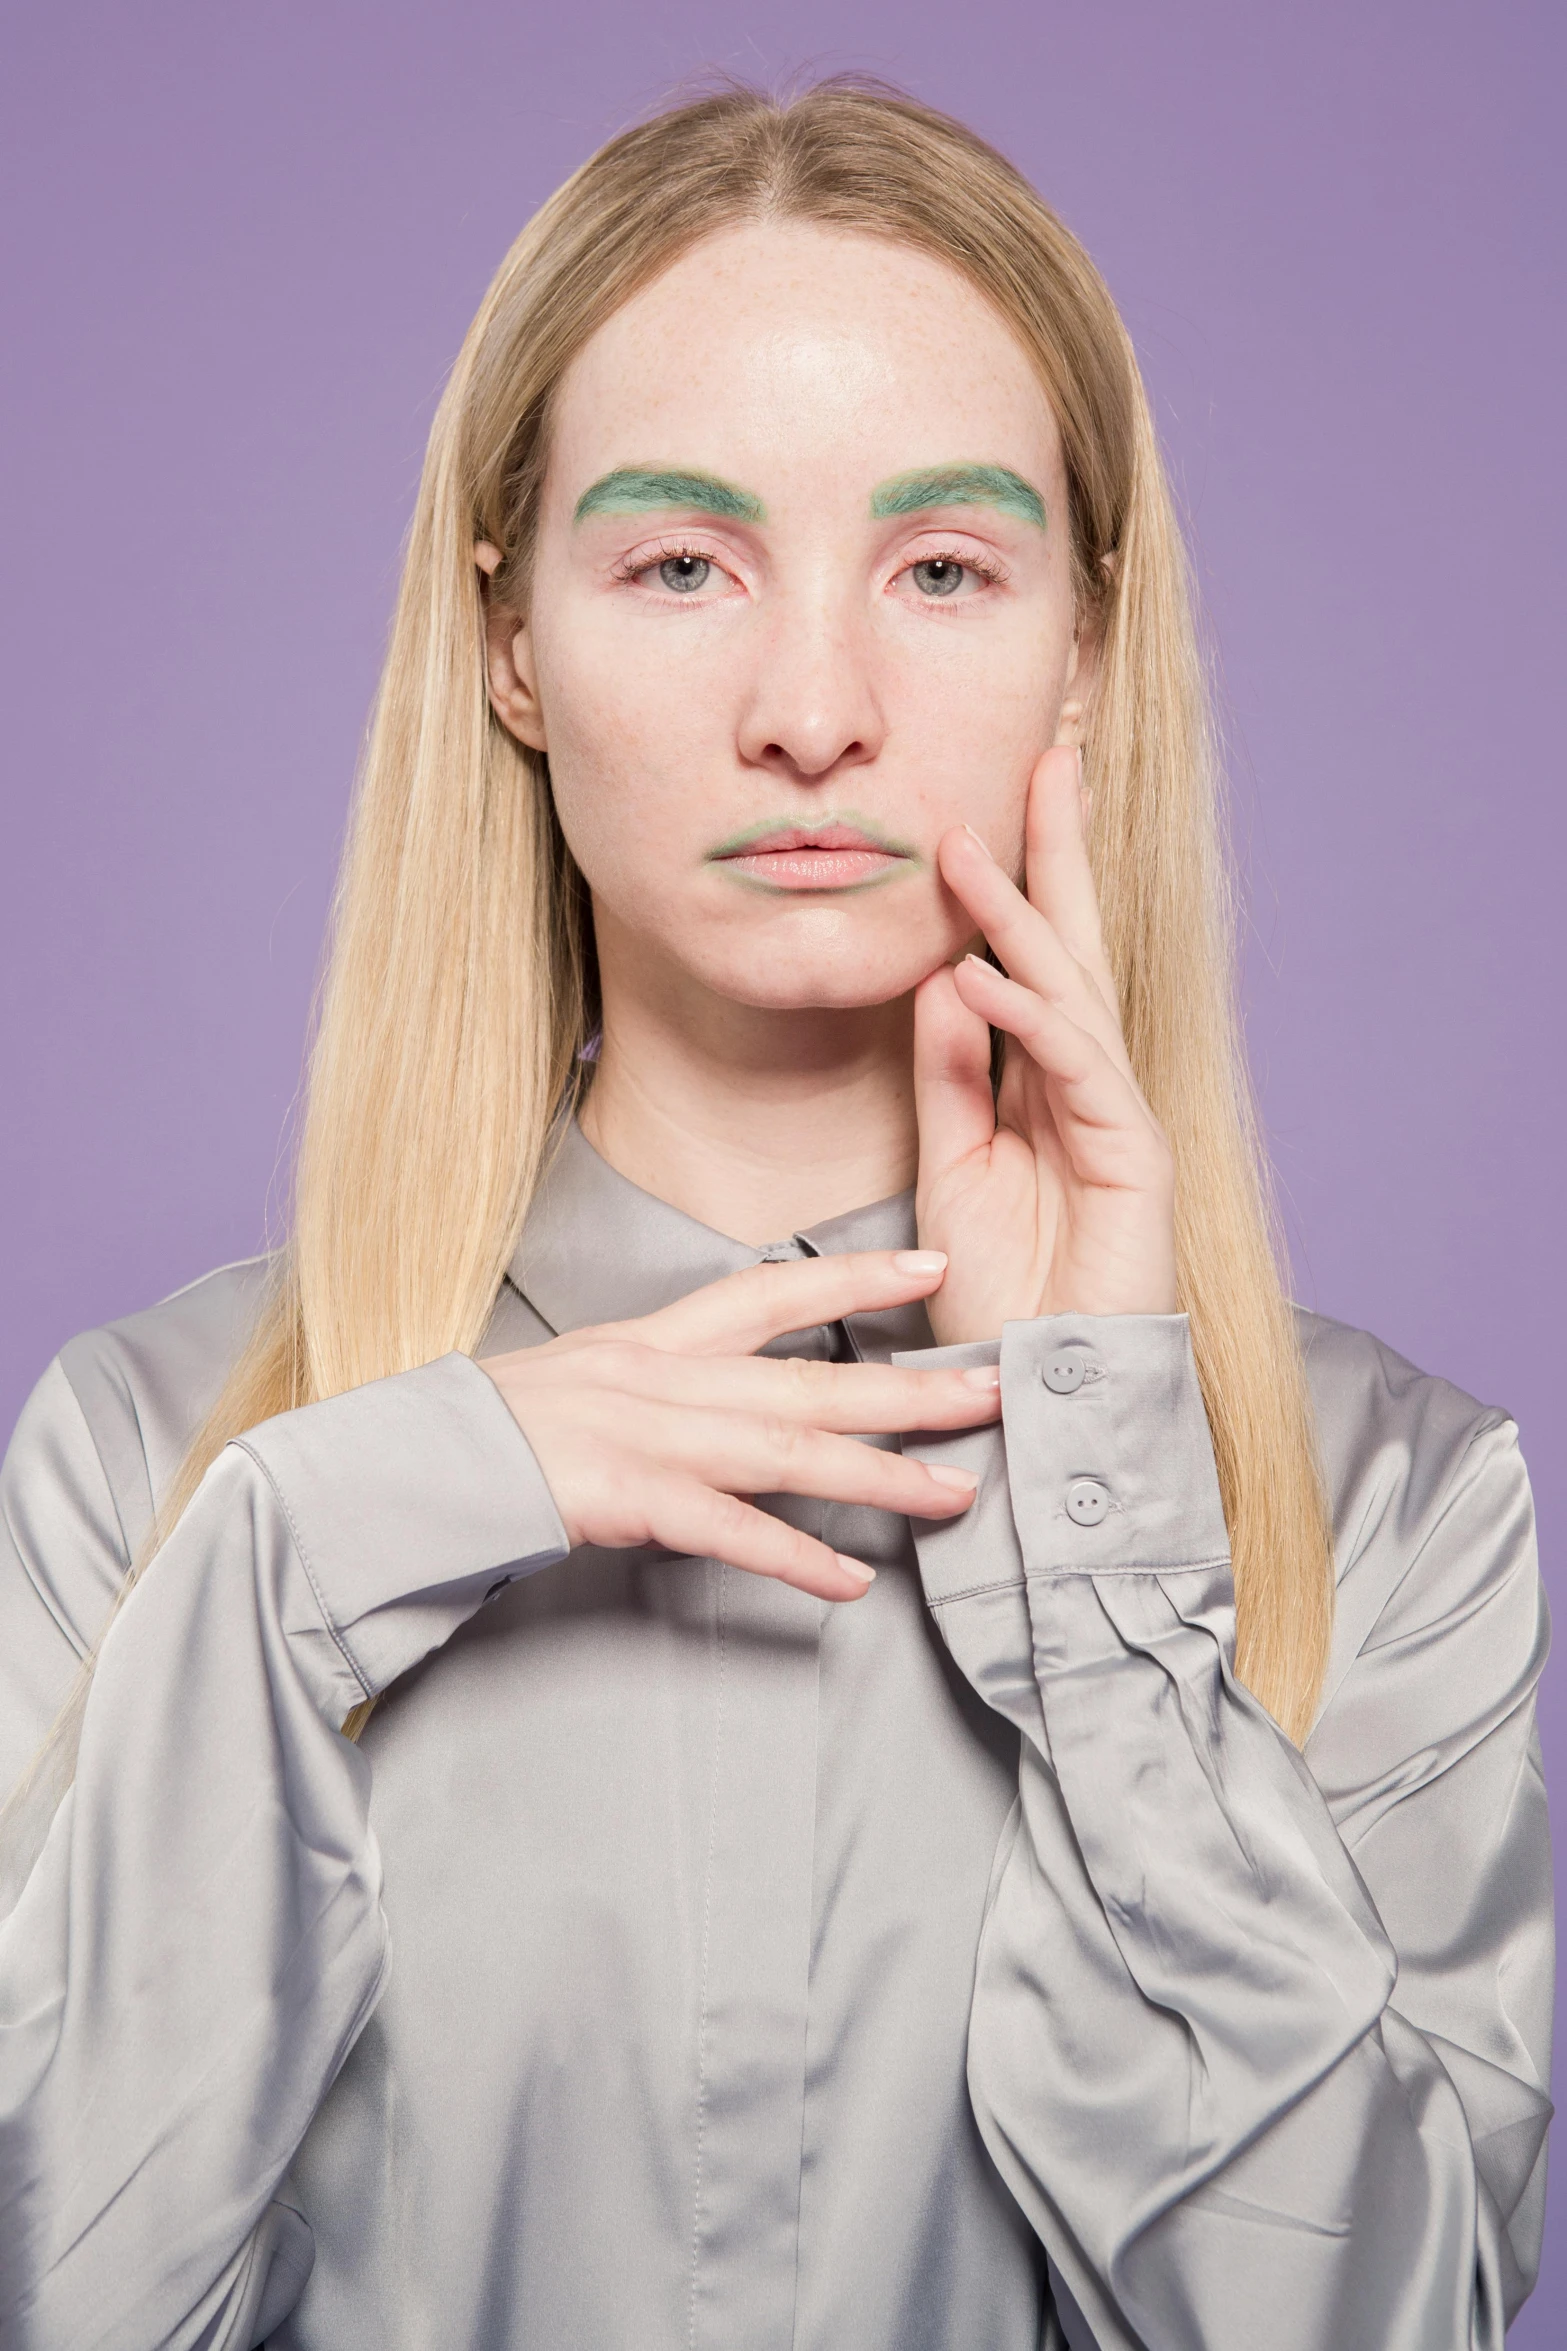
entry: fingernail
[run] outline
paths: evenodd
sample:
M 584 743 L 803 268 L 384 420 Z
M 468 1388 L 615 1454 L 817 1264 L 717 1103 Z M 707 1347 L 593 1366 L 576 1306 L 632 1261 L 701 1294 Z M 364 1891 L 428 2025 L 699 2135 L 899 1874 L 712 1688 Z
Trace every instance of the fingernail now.
M 965 823 L 963 828 L 979 849 L 990 861 L 994 862 L 993 854 L 987 844 L 973 827 Z
M 964 963 L 975 966 L 988 974 L 994 974 L 994 968 L 985 957 L 971 951 L 964 956 Z
M 977 1475 L 959 1468 L 926 1464 L 928 1473 L 933 1480 L 942 1485 L 971 1494 L 976 1491 L 979 1481 Z
M 938 1251 L 907 1250 L 896 1253 L 893 1266 L 901 1273 L 923 1276 L 945 1272 L 948 1261 L 946 1254 Z
M 983 1365 L 965 1369 L 960 1376 L 964 1383 L 981 1391 L 994 1392 L 999 1391 L 1001 1380 L 999 1365 Z
M 847 1555 L 837 1554 L 838 1563 L 848 1573 L 866 1585 L 875 1580 L 876 1570 Z

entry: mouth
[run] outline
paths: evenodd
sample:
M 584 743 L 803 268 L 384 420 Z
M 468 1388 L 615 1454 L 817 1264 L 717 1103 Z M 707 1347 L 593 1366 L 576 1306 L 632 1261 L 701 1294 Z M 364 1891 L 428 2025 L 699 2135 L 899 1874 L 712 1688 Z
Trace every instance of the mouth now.
M 910 845 L 893 841 L 862 822 L 835 818 L 816 824 L 766 824 L 754 826 L 707 853 L 707 860 L 740 882 L 775 892 L 827 892 L 857 889 L 889 879 L 921 862 Z

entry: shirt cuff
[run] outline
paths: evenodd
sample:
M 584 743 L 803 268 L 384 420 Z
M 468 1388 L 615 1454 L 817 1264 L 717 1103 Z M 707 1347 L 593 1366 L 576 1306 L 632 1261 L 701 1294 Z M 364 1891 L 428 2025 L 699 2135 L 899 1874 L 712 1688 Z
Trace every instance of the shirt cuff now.
M 893 1362 L 923 1369 L 1000 1363 L 1003 1427 L 906 1438 L 903 1450 L 921 1459 L 969 1468 L 981 1479 L 975 1503 L 959 1520 L 918 1530 L 918 1547 L 928 1595 L 935 1604 L 1027 1576 L 1137 1572 L 1224 1563 L 1230 1552 L 1208 1423 L 1193 1360 L 1187 1316 L 1052 1316 L 1006 1323 L 1001 1340 L 897 1353 Z
M 334 1655 L 322 1658 L 339 1688 L 345 1663 L 362 1698 L 375 1696 L 449 1637 L 500 1586 L 564 1559 L 570 1543 L 537 1459 L 492 1380 L 471 1358 L 455 1352 L 423 1367 L 380 1380 L 267 1421 L 233 1442 L 253 1459 L 276 1495 Z
M 1211 1439 L 1185 1316 L 1058 1316 L 1005 1324 L 1000 1356 L 1009 1484 L 1025 1565 L 1030 1576 L 1215 1566 L 1228 1560 L 1229 1546 Z

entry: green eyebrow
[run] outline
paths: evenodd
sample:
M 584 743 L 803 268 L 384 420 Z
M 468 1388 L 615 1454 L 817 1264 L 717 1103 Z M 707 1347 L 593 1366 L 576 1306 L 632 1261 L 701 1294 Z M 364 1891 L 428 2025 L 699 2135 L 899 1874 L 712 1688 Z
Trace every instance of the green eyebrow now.
M 695 509 L 730 519 L 756 523 L 766 519 L 762 502 L 752 494 L 705 473 L 658 468 L 626 468 L 613 470 L 590 486 L 578 500 L 573 517 L 578 522 L 594 514 L 622 514 L 669 508 Z
M 1046 510 L 1040 496 L 1028 482 L 1010 469 L 996 465 L 958 463 L 912 471 L 889 479 L 872 492 L 870 507 L 872 516 L 879 519 L 898 517 L 933 507 L 974 504 L 990 505 L 1042 528 L 1046 527 Z

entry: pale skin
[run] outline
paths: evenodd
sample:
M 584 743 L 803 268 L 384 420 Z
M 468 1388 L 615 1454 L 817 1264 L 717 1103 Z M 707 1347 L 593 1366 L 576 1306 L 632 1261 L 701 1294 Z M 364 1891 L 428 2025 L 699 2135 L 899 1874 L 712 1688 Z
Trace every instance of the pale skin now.
M 561 826 L 591 889 L 603 996 L 603 1046 L 581 1124 L 611 1166 L 709 1226 L 757 1245 L 915 1185 L 919 1250 L 759 1266 L 642 1320 L 581 1332 L 485 1364 L 537 1455 L 573 1542 L 664 1548 L 720 1558 L 836 1602 L 863 1594 L 870 1572 L 756 1507 L 749 1496 L 785 1491 L 947 1520 L 969 1506 L 972 1480 L 857 1441 L 865 1435 L 977 1425 L 1000 1415 L 997 1373 L 775 1361 L 754 1351 L 789 1331 L 923 1297 L 938 1344 L 998 1338 L 1004 1321 L 1050 1314 L 1163 1314 L 1176 1310 L 1172 1156 L 1128 1066 L 1086 849 L 1079 743 L 1096 655 L 1074 596 L 1061 442 L 1043 388 L 1011 330 L 959 276 L 932 258 L 855 233 L 771 222 L 723 232 L 690 253 L 601 327 L 568 371 L 557 406 L 527 612 L 490 607 L 488 657 L 493 708 L 520 741 L 547 753 Z M 1000 1098 L 990 1088 L 990 1027 L 1007 1038 Z M 767 848 L 784 829 L 827 837 Z M 492 574 L 500 551 L 480 541 L 475 561 Z

